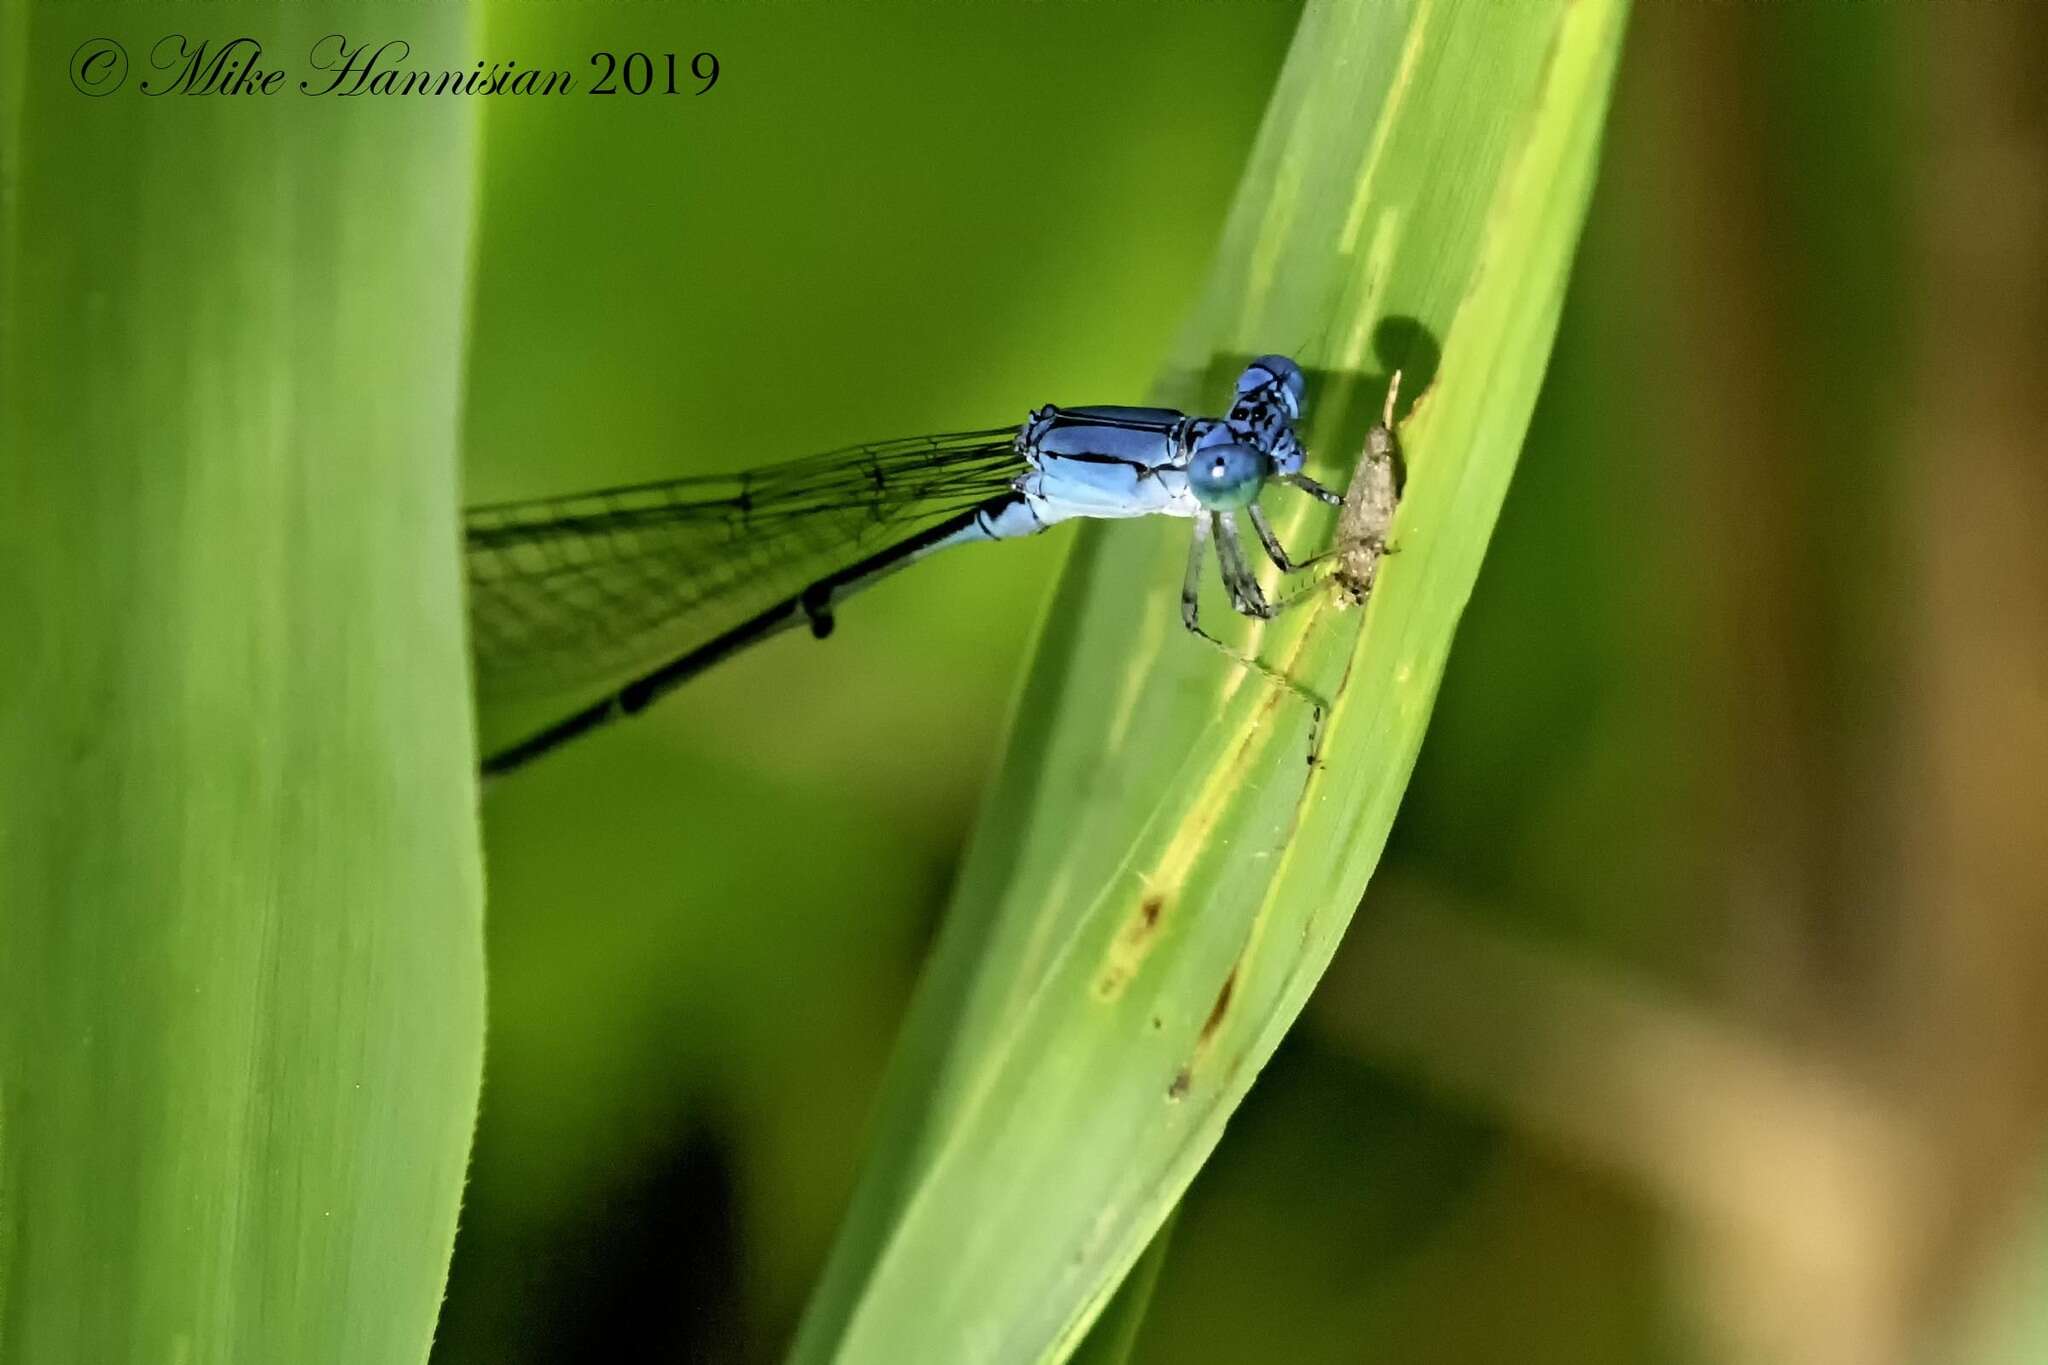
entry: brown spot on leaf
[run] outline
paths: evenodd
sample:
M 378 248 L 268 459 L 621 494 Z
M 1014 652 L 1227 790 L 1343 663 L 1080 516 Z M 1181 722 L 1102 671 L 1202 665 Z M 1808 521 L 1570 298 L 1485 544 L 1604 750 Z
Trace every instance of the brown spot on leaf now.
M 1233 996 L 1237 969 L 1234 965 L 1224 982 L 1200 1033 L 1200 1042 L 1207 1043 L 1221 1024 L 1227 1012 Z
M 1184 1066 L 1178 1070 L 1171 1083 L 1167 1092 L 1168 1099 L 1174 1101 L 1182 1099 L 1187 1093 L 1191 1085 L 1192 1076 L 1189 1068 Z
M 1108 959 L 1095 984 L 1095 993 L 1101 1000 L 1113 1000 L 1121 994 L 1150 950 L 1167 906 L 1167 895 L 1162 892 L 1152 892 L 1142 898 L 1133 917 L 1125 923 L 1110 946 Z

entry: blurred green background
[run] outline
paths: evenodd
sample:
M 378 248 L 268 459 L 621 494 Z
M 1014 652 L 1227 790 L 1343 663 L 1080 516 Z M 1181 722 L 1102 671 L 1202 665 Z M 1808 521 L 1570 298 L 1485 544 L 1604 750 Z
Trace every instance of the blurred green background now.
M 2036 775 L 2048 754 L 2048 552 L 2042 549 L 2048 119 L 2039 77 L 2048 21 L 2021 5 L 1698 5 L 1646 0 L 1632 21 L 1598 189 L 1545 395 L 1394 839 L 1338 963 L 1186 1199 L 1136 1351 L 1140 1361 L 1843 1361 L 2048 1358 L 2024 1306 L 2048 1240 L 2035 1200 L 2048 1100 L 2048 880 Z M 1038 402 L 1130 401 L 1147 391 L 1206 266 L 1296 17 L 1288 3 L 497 5 L 480 50 L 572 65 L 591 49 L 718 53 L 720 85 L 693 100 L 485 101 L 466 433 L 473 501 L 750 464 L 868 438 L 1009 422 Z M 829 647 L 786 636 L 712 673 L 660 708 L 498 786 L 484 799 L 491 1017 L 484 1098 L 436 1361 L 775 1360 L 786 1345 L 852 1185 L 880 1072 L 993 759 L 1026 645 L 1065 548 L 1062 533 L 900 576 L 849 606 Z

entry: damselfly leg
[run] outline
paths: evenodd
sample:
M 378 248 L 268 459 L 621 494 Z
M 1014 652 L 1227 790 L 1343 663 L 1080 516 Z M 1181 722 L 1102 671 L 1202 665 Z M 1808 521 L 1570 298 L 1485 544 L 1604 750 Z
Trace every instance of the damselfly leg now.
M 1314 594 L 1322 580 L 1275 600 L 1267 597 L 1250 563 L 1232 509 L 1203 510 L 1193 518 L 1190 551 L 1182 585 L 1181 606 L 1185 628 L 1238 664 L 1291 693 L 1312 711 L 1308 761 L 1312 767 L 1319 759 L 1321 727 L 1327 710 L 1327 700 L 1295 678 L 1211 634 L 1200 624 L 1199 597 L 1211 540 L 1215 542 L 1222 581 L 1234 611 L 1264 621 Z M 1284 574 L 1301 574 L 1329 557 L 1331 551 L 1297 562 L 1287 554 L 1260 508 L 1254 502 L 1246 508 L 1263 549 Z
M 1232 510 L 1222 509 L 1199 513 L 1194 517 L 1188 565 L 1183 583 L 1182 616 L 1189 631 L 1216 642 L 1199 624 L 1198 590 L 1204 574 L 1207 546 L 1215 539 L 1222 579 L 1234 611 L 1264 621 L 1313 594 L 1315 584 L 1270 600 L 1261 586 L 1251 566 Z M 1302 574 L 1331 559 L 1338 546 L 1298 561 L 1287 552 L 1260 505 L 1252 502 L 1245 508 L 1264 552 L 1284 575 Z M 1342 505 L 1342 498 L 1301 475 L 1284 479 L 1332 505 Z

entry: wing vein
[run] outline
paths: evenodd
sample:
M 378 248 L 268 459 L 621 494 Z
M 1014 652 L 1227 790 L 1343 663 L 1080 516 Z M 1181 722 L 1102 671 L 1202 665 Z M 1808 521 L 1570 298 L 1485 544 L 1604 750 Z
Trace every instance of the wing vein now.
M 1025 467 L 1011 427 L 862 445 L 731 475 L 699 476 L 476 506 L 463 513 L 472 641 L 480 700 L 562 694 L 619 679 L 689 653 L 816 583 L 1008 489 Z

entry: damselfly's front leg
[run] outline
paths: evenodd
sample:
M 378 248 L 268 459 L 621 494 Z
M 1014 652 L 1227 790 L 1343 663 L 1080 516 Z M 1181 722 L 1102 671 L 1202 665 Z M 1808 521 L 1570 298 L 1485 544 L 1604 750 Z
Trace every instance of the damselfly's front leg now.
M 1328 549 L 1297 562 L 1287 552 L 1258 504 L 1254 502 L 1248 509 L 1255 530 L 1267 554 L 1283 573 L 1294 574 L 1334 559 L 1346 548 L 1343 526 L 1340 522 L 1338 541 Z M 1393 446 L 1391 431 L 1395 401 L 1400 379 L 1398 371 L 1391 380 L 1380 425 L 1375 429 L 1374 436 L 1385 435 L 1378 441 L 1369 438 L 1367 460 L 1384 459 Z M 1303 473 L 1280 476 L 1281 480 L 1328 505 L 1344 507 L 1346 498 Z M 1312 584 L 1288 594 L 1272 604 L 1275 612 L 1314 594 L 1318 585 Z
M 1248 563 L 1233 513 L 1228 511 L 1214 512 L 1217 545 L 1224 583 L 1229 593 L 1233 608 L 1241 614 L 1263 620 L 1271 618 L 1274 612 Z
M 1343 501 L 1342 495 L 1304 474 L 1281 475 L 1283 481 L 1330 505 L 1341 506 Z
M 1231 586 L 1233 605 L 1241 613 L 1267 621 L 1290 608 L 1319 595 L 1327 581 L 1327 574 L 1318 574 L 1310 581 L 1275 599 L 1268 598 L 1252 573 L 1230 513 L 1219 513 L 1217 534 L 1219 555 L 1223 562 L 1226 586 Z M 1286 573 L 1300 572 L 1329 559 L 1337 552 L 1334 548 L 1305 561 L 1291 562 L 1284 558 L 1284 550 L 1270 538 L 1270 532 L 1254 506 L 1254 524 L 1274 561 Z
M 1285 549 L 1260 506 L 1254 502 L 1247 510 L 1256 533 L 1267 555 L 1283 573 L 1293 574 L 1305 571 L 1330 558 L 1334 551 L 1328 550 L 1299 561 L 1294 560 Z
M 1202 512 L 1193 519 L 1189 556 L 1182 586 L 1181 609 L 1184 624 L 1189 631 L 1223 650 L 1239 663 L 1281 680 L 1271 669 L 1246 656 L 1208 632 L 1199 623 L 1200 588 L 1206 566 L 1206 550 L 1213 536 L 1216 542 L 1223 582 L 1234 610 L 1259 619 L 1269 619 L 1277 610 L 1267 599 L 1248 566 L 1231 512 Z
M 1312 768 L 1319 760 L 1321 729 L 1328 705 L 1322 697 L 1285 673 L 1242 652 L 1204 630 L 1199 623 L 1198 602 L 1209 540 L 1216 539 L 1223 578 L 1235 610 L 1264 620 L 1308 593 L 1295 593 L 1277 605 L 1269 603 L 1246 564 L 1232 515 L 1227 512 L 1206 512 L 1195 516 L 1189 558 L 1182 588 L 1182 616 L 1187 629 L 1239 664 L 1288 691 L 1310 708 L 1311 720 L 1308 762 Z

